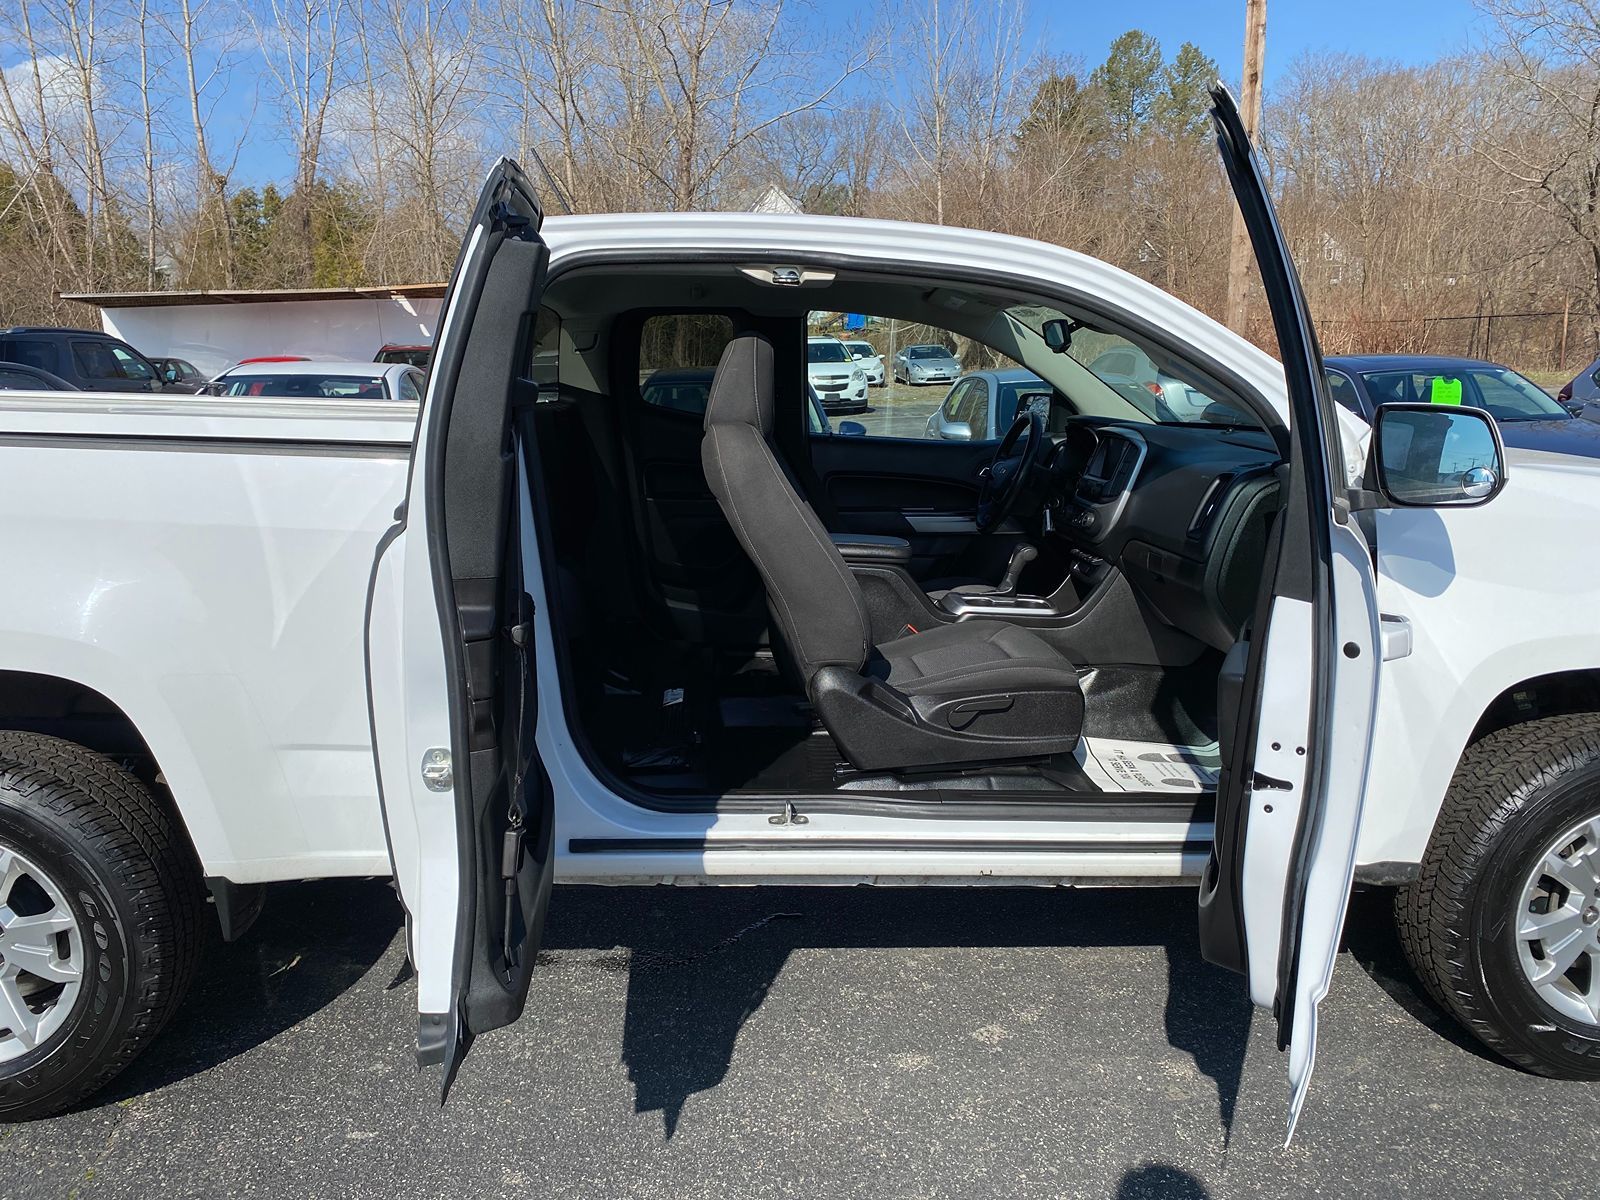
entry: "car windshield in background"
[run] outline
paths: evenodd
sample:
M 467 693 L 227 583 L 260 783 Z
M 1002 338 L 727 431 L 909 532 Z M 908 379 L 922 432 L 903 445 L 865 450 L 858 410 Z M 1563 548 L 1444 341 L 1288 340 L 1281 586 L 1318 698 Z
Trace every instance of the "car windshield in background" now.
M 945 359 L 954 357 L 950 352 L 941 347 L 931 346 L 912 346 L 907 352 L 907 357 L 913 359 Z
M 853 354 L 858 353 L 870 357 L 877 353 L 870 343 L 862 342 L 851 342 L 847 344 L 847 349 Z
M 378 399 L 387 399 L 383 378 L 335 375 L 263 374 L 228 375 L 213 385 L 216 394 L 224 396 L 278 398 Z
M 1530 381 L 1510 370 L 1502 368 L 1478 367 L 1457 372 L 1408 370 L 1365 372 L 1362 377 L 1374 405 L 1397 402 L 1424 403 L 1451 403 L 1483 408 L 1501 422 L 1570 419 L 1570 413 Z
M 1048 422 L 1052 395 L 1050 388 L 1041 379 L 1027 382 L 1003 383 L 999 386 L 1000 402 L 999 429 L 1004 432 L 1014 420 L 1018 412 L 1036 412 L 1042 420 Z
M 850 356 L 843 344 L 835 341 L 808 342 L 807 353 L 809 363 L 819 363 L 842 362 L 850 361 Z

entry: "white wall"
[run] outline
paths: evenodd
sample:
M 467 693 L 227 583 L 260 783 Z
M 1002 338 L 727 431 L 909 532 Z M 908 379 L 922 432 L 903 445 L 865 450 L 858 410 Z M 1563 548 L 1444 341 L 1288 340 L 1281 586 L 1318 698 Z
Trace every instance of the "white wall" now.
M 112 308 L 101 308 L 103 328 L 150 357 L 180 357 L 191 361 L 203 374 L 214 375 L 246 357 L 293 354 L 321 360 L 369 362 L 384 344 L 427 344 L 433 341 L 441 300 L 392 297 L 380 299 L 334 299 Z

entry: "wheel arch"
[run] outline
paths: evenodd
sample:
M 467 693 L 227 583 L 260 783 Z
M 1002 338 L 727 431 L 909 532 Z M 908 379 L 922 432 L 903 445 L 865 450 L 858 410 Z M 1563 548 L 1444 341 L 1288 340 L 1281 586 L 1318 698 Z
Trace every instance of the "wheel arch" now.
M 1529 678 L 1506 687 L 1485 707 L 1467 742 L 1468 748 L 1495 731 L 1540 718 L 1585 713 L 1600 713 L 1600 668 L 1587 668 L 1549 673 Z
M 1525 678 L 1506 686 L 1484 706 L 1457 756 L 1457 763 L 1474 746 L 1492 734 L 1505 729 L 1545 718 L 1588 713 L 1600 714 L 1600 666 L 1544 673 Z M 1427 835 L 1418 848 L 1418 858 L 1434 844 L 1445 809 L 1445 794 L 1442 790 L 1427 827 Z
M 203 815 L 211 810 L 206 795 L 198 788 L 178 781 L 198 774 L 192 757 L 159 732 L 159 722 L 137 720 L 138 705 L 127 706 L 87 680 L 67 675 L 32 671 L 0 669 L 0 729 L 49 734 L 124 763 L 169 811 L 183 835 L 189 852 L 203 868 L 205 861 L 197 831 L 204 837 L 208 824 Z

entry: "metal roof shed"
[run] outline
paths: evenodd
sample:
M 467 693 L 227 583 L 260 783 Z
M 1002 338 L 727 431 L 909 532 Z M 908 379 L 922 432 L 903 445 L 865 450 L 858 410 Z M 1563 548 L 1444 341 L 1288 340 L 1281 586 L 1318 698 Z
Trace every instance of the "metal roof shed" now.
M 385 344 L 429 344 L 433 341 L 445 286 L 439 283 L 347 288 L 140 292 L 64 294 L 63 298 L 99 307 L 102 327 L 148 356 L 186 358 L 205 374 L 216 374 L 244 358 L 268 355 L 300 355 L 319 360 L 370 361 Z

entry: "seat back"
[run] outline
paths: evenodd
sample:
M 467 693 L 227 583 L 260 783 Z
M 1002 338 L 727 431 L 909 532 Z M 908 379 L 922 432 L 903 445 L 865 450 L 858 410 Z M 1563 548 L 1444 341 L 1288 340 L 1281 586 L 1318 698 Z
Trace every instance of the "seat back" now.
M 744 334 L 729 342 L 716 369 L 705 414 L 701 456 L 706 479 L 737 538 L 761 576 L 774 617 L 808 687 L 819 669 L 830 665 L 860 672 L 870 651 L 870 619 L 862 592 L 820 521 L 801 494 L 772 442 L 775 403 L 774 352 L 771 342 L 760 334 Z

